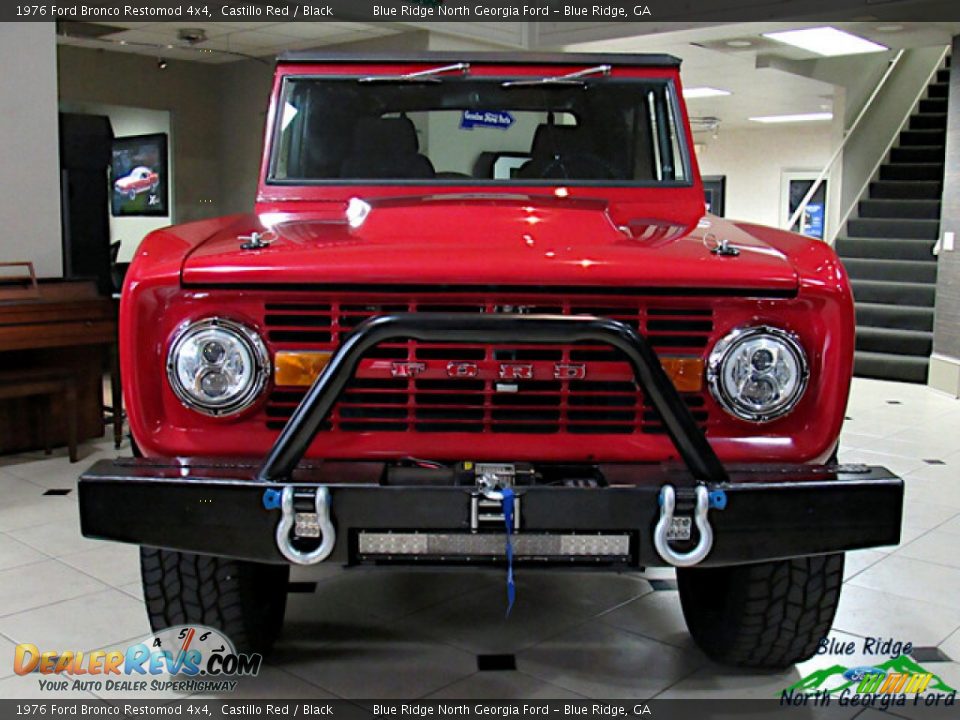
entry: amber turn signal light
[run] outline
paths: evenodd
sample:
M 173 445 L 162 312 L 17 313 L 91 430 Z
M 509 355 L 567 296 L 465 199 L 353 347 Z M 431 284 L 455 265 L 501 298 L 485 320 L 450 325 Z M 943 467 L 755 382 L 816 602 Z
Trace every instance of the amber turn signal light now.
M 701 391 L 703 384 L 704 361 L 700 358 L 660 357 L 661 364 L 679 392 L 687 393 Z
M 274 361 L 274 383 L 279 386 L 310 386 L 326 367 L 332 356 L 332 352 L 326 351 L 280 351 L 275 354 Z

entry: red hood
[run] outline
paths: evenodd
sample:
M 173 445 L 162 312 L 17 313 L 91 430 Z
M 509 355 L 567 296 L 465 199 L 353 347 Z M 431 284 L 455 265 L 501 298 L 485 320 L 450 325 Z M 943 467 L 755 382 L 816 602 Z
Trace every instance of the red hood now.
M 784 254 L 722 219 L 708 216 L 693 228 L 667 225 L 658 221 L 631 221 L 628 229 L 617 226 L 602 201 L 545 198 L 440 196 L 373 201 L 364 222 L 353 228 L 345 220 L 345 206 L 339 203 L 332 211 L 274 217 L 248 215 L 207 239 L 183 261 L 182 278 L 185 285 L 240 284 L 562 285 L 739 289 L 793 291 L 797 286 L 797 272 Z M 263 222 L 270 222 L 269 247 L 243 251 L 240 237 L 267 229 Z M 737 257 L 716 255 L 709 250 L 723 239 L 741 251 Z

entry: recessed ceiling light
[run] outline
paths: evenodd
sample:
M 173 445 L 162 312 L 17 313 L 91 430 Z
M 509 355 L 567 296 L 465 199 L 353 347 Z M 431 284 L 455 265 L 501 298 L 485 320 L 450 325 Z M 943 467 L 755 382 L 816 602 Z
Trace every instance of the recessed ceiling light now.
M 890 33 L 894 32 L 898 32 L 904 29 L 904 26 L 899 24 L 890 24 L 888 25 L 882 25 L 875 27 L 876 31 L 881 32 Z
M 750 117 L 749 120 L 761 123 L 786 123 L 803 122 L 828 121 L 833 119 L 833 114 L 830 112 L 819 112 L 817 113 L 787 114 L 783 115 L 760 116 Z
M 752 46 L 752 42 L 748 40 L 742 39 L 735 39 L 733 40 L 728 40 L 725 44 L 730 47 L 743 48 Z
M 878 52 L 890 49 L 885 46 L 832 27 L 818 27 L 812 28 L 769 33 L 765 33 L 764 37 L 812 52 L 819 55 L 828 57 Z
M 683 95 L 685 99 L 691 99 L 727 96 L 731 94 L 731 92 L 726 90 L 706 86 L 700 87 L 684 88 Z

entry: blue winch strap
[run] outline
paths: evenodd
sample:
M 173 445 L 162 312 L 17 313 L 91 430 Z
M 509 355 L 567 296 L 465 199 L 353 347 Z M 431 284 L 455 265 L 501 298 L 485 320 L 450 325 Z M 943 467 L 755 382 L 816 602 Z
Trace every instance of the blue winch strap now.
M 505 550 L 505 554 L 507 566 L 507 595 L 508 603 L 505 617 L 509 617 L 514 604 L 516 592 L 513 573 L 513 550 L 511 538 L 513 527 L 513 522 L 514 500 L 515 494 L 511 488 L 506 488 L 502 490 L 502 502 L 506 533 Z

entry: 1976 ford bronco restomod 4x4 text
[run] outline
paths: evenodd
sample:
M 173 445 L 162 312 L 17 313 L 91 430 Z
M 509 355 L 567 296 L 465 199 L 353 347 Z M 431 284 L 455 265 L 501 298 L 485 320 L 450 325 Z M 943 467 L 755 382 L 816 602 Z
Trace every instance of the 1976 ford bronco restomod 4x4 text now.
M 292 54 L 277 63 L 255 212 L 165 228 L 145 238 L 127 275 L 121 310 L 121 360 L 132 436 L 143 457 L 97 462 L 80 480 L 80 510 L 84 535 L 139 544 L 147 609 L 154 628 L 197 622 L 220 628 L 242 649 L 267 648 L 281 630 L 290 564 L 505 564 L 509 544 L 515 564 L 620 568 L 675 565 L 683 612 L 696 643 L 719 662 L 777 668 L 811 656 L 831 626 L 841 587 L 844 551 L 899 542 L 903 482 L 883 468 L 836 465 L 836 450 L 849 390 L 855 336 L 852 298 L 844 270 L 830 246 L 792 233 L 707 215 L 675 58 L 656 55 L 504 55 L 388 57 Z

